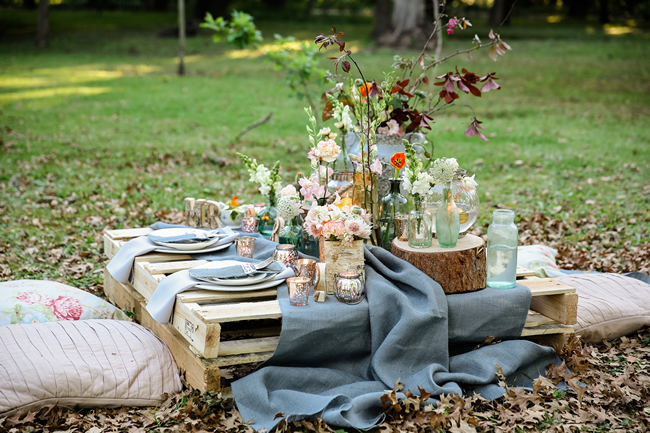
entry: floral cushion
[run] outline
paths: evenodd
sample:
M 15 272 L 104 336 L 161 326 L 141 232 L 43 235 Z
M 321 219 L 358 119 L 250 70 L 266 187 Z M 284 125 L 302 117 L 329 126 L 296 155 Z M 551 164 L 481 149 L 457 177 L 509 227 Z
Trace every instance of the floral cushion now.
M 543 245 L 518 246 L 517 265 L 535 272 L 537 276 L 542 278 L 551 277 L 556 277 L 565 275 L 557 266 L 555 258 L 558 253 L 556 249 Z
M 21 323 L 34 323 L 67 320 L 107 319 L 130 320 L 126 314 L 106 301 L 85 291 L 58 282 L 38 280 L 18 280 L 0 283 L 0 326 Z

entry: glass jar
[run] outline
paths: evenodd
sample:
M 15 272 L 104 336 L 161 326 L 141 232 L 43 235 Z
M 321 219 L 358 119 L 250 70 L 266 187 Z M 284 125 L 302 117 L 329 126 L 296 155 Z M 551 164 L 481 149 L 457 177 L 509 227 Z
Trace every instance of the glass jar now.
M 451 248 L 455 247 L 459 236 L 459 212 L 452 195 L 452 186 L 450 182 L 443 188 L 443 200 L 437 210 L 436 215 L 435 224 L 438 243 L 443 248 Z
M 464 236 L 477 219 L 479 212 L 479 197 L 476 188 L 464 188 L 459 180 L 452 181 L 452 192 L 454 201 L 458 209 L 459 215 L 459 237 Z M 443 199 L 443 191 L 445 186 L 441 184 L 437 184 L 432 189 L 432 191 L 427 200 L 427 205 L 430 212 L 435 215 Z M 434 224 L 433 233 L 437 232 Z
M 380 206 L 381 247 L 391 252 L 392 242 L 396 236 L 395 225 L 395 218 L 406 215 L 408 208 L 408 202 L 406 198 L 400 194 L 401 179 L 391 179 L 390 184 L 391 188 L 389 194 L 382 198 Z
M 505 289 L 515 287 L 516 283 L 517 254 L 518 238 L 518 230 L 514 222 L 514 211 L 506 209 L 498 209 L 493 212 L 491 224 L 488 229 L 487 256 L 487 286 L 493 288 Z
M 414 196 L 414 210 L 411 211 L 408 222 L 408 245 L 413 248 L 428 248 L 432 246 L 432 234 L 433 216 L 430 211 L 426 208 L 426 200 L 416 196 Z
M 348 197 L 352 198 L 353 194 L 354 176 L 354 172 L 352 171 L 339 172 L 335 171 L 331 176 L 330 180 L 327 185 L 329 190 L 332 194 L 338 194 L 342 198 Z
M 277 215 L 277 211 L 276 206 L 275 197 L 269 197 L 267 205 L 258 211 L 257 215 L 259 219 L 258 229 L 261 234 L 265 236 L 271 236 Z
M 300 219 L 300 216 L 296 216 L 288 222 L 288 224 L 281 228 L 278 234 L 280 244 L 290 244 L 300 248 L 302 241 L 302 230 L 303 230 Z

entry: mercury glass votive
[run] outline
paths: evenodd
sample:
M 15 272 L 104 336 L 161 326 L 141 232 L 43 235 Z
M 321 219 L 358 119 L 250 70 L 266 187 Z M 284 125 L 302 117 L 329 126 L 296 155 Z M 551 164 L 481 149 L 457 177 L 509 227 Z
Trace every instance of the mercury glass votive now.
M 298 253 L 295 245 L 289 244 L 278 244 L 273 254 L 273 260 L 282 262 L 285 266 L 293 268 L 293 263 L 299 258 Z
M 294 271 L 297 277 L 306 278 L 311 281 L 311 288 L 314 288 L 318 283 L 320 276 L 316 260 L 310 259 L 298 259 L 293 262 Z
M 308 303 L 308 298 L 311 286 L 312 281 L 310 279 L 302 277 L 291 277 L 286 280 L 289 292 L 289 296 L 290 304 L 296 306 L 306 306 Z
M 348 304 L 356 304 L 362 301 L 365 294 L 365 283 L 363 278 L 359 272 L 343 272 L 335 274 L 335 297 L 341 302 Z
M 246 217 L 242 219 L 242 231 L 248 233 L 257 233 L 259 220 L 257 217 Z
M 252 237 L 244 236 L 246 237 L 239 237 L 235 239 L 236 249 L 237 255 L 243 257 L 252 258 L 254 253 L 256 238 Z
M 398 215 L 394 217 L 395 236 L 398 240 L 403 241 L 407 241 L 408 239 L 407 225 L 408 219 L 408 215 Z

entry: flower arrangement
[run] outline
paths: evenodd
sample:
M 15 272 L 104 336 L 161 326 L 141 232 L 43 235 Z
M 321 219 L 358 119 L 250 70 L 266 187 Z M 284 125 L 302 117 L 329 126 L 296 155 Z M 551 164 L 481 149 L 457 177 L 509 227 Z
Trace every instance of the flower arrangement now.
M 281 190 L 277 202 L 277 215 L 283 219 L 287 223 L 288 223 L 301 213 L 301 202 L 297 189 L 292 185 L 288 185 Z
M 356 240 L 368 239 L 370 237 L 372 225 L 368 214 L 361 207 L 346 205 L 339 203 L 320 206 L 314 205 L 309 211 L 306 217 L 304 225 L 307 232 L 315 238 L 321 238 L 325 240 L 349 242 Z
M 242 153 L 237 153 L 237 154 L 248 169 L 249 181 L 259 184 L 259 192 L 264 196 L 268 198 L 271 205 L 275 204 L 277 191 L 279 193 L 281 186 L 279 172 L 279 161 L 276 161 L 272 168 L 270 170 L 262 164 L 259 164 L 256 159 L 253 159 Z

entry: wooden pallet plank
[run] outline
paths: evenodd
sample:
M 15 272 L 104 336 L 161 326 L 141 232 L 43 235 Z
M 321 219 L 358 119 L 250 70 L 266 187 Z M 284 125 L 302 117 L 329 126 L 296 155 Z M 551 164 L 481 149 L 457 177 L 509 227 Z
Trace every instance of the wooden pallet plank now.
M 253 300 L 263 298 L 275 298 L 277 295 L 277 288 L 269 288 L 271 289 L 249 291 L 233 292 L 221 292 L 209 290 L 194 290 L 181 293 L 177 295 L 177 302 L 196 303 L 203 304 L 210 303 L 239 302 L 247 300 Z
M 539 335 L 560 334 L 571 334 L 575 332 L 574 328 L 569 325 L 564 325 L 556 323 L 545 325 L 540 325 L 532 327 L 525 327 L 522 331 L 521 336 L 526 337 Z
M 526 277 L 535 276 L 536 276 L 536 272 L 529 269 L 521 266 L 517 266 L 516 271 L 516 277 L 517 279 Z
M 134 238 L 146 235 L 154 230 L 148 227 L 144 227 L 142 228 L 131 228 L 123 229 L 105 230 L 105 234 L 109 236 L 111 239 L 118 240 L 123 240 L 127 241 Z
M 229 366 L 266 361 L 268 359 L 273 355 L 273 352 L 262 352 L 258 353 L 239 355 L 235 355 L 225 356 L 217 358 L 213 361 L 215 365 L 222 366 Z
M 169 325 L 161 324 L 154 320 L 144 308 L 145 299 L 132 288 L 115 281 L 106 270 L 104 276 L 104 289 L 107 297 L 121 307 L 127 308 L 131 305 L 138 305 L 135 309 L 136 319 L 145 327 L 154 332 L 167 346 L 170 350 L 179 368 L 183 373 L 188 385 L 203 392 L 220 389 L 220 373 L 219 364 L 198 357 L 190 350 L 189 346 L 178 332 Z
M 135 262 L 133 269 L 133 282 L 132 284 L 136 291 L 142 295 L 147 301 L 151 298 L 157 287 L 160 282 L 165 276 L 161 274 L 157 275 L 152 275 L 145 266 L 149 263 L 146 262 Z
M 529 311 L 524 327 L 526 328 L 530 328 L 542 325 L 546 325 L 555 322 L 553 319 L 547 317 L 542 314 L 532 310 Z
M 195 303 L 182 303 L 176 302 L 173 315 L 172 325 L 190 344 L 196 353 L 205 358 L 215 358 L 219 355 L 220 337 L 220 332 L 221 328 L 219 322 L 206 322 L 195 312 L 199 309 L 199 305 Z
M 234 355 L 255 353 L 272 352 L 276 349 L 279 341 L 279 336 L 272 336 L 270 337 L 254 338 L 250 339 L 238 340 L 222 341 L 219 346 L 218 356 Z
M 219 323 L 246 320 L 251 320 L 271 318 L 280 318 L 282 315 L 278 300 L 271 300 L 269 301 L 251 302 L 227 304 L 207 305 L 199 305 L 199 309 L 195 312 L 206 322 L 221 322 Z
M 531 309 L 532 309 L 542 314 L 563 324 L 573 325 L 577 323 L 577 311 L 578 297 L 577 293 L 566 293 L 547 296 L 539 296 L 531 298 Z
M 528 277 L 517 282 L 529 288 L 533 297 L 540 296 L 556 295 L 566 293 L 575 293 L 575 288 L 552 279 L 544 278 L 545 279 L 539 278 Z

